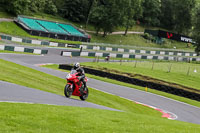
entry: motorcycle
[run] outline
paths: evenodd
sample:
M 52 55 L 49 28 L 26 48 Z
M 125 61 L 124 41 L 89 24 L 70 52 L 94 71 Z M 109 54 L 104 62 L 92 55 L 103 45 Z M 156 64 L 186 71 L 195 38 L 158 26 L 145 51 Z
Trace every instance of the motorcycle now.
M 88 97 L 89 91 L 87 87 L 84 90 L 84 86 L 82 82 L 80 81 L 79 80 L 77 75 L 78 75 L 77 71 L 76 70 L 72 70 L 66 77 L 67 83 L 64 89 L 64 93 L 67 98 L 68 98 L 72 95 L 75 96 L 79 96 L 82 101 L 83 99 L 83 101 L 87 99 Z M 85 82 L 89 81 L 88 80 L 85 76 Z

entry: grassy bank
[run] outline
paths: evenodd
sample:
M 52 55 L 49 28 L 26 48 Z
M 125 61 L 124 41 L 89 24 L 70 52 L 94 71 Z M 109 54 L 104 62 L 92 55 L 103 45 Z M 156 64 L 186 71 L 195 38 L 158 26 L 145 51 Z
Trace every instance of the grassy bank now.
M 120 35 L 109 35 L 105 37 L 101 37 L 103 36 L 101 35 L 96 36 L 95 34 L 91 33 L 90 33 L 92 36 L 91 42 L 96 43 L 116 44 L 119 45 L 127 45 L 141 47 L 167 48 L 172 48 L 176 47 L 178 49 L 191 50 L 195 49 L 192 47 L 188 48 L 186 43 L 183 43 L 174 41 L 170 41 L 166 40 L 167 41 L 163 44 L 162 45 L 153 43 L 146 40 L 140 35 L 131 34 L 126 36 Z M 43 37 L 33 36 L 29 34 L 19 27 L 13 22 L 0 22 L 0 32 L 3 33 L 10 35 L 24 37 L 46 40 L 56 42 L 62 43 L 81 44 L 81 42 L 73 41 L 60 40 L 56 39 L 47 38 Z
M 95 103 L 113 108 L 119 109 L 125 112 L 118 112 L 94 109 L 89 108 L 71 107 L 44 105 L 34 104 L 0 103 L 0 112 L 1 116 L 0 123 L 0 132 L 76 132 L 133 132 L 138 133 L 142 132 L 144 133 L 159 132 L 161 133 L 170 132 L 174 133 L 179 132 L 186 133 L 188 132 L 195 133 L 200 131 L 199 125 L 193 124 L 177 121 L 171 121 L 161 117 L 161 113 L 147 107 L 140 105 L 134 103 L 125 99 L 120 98 L 120 97 L 104 93 L 90 88 L 90 95 L 87 101 Z M 6 61 L 0 59 L 0 74 L 0 80 L 11 82 L 17 84 L 50 92 L 61 95 L 63 95 L 63 87 L 66 83 L 65 80 L 19 65 Z
M 137 61 L 139 62 L 123 62 L 120 66 L 120 62 L 116 63 L 82 63 L 82 65 L 88 66 L 93 68 L 102 69 L 109 69 L 114 71 L 116 70 L 120 72 L 128 73 L 132 73 L 133 77 L 136 78 L 142 79 L 143 77 L 139 75 L 141 75 L 146 76 L 161 80 L 172 83 L 174 83 L 186 86 L 187 87 L 191 87 L 195 89 L 199 89 L 200 83 L 199 84 L 200 76 L 200 69 L 199 64 L 186 63 L 180 62 L 181 63 L 173 62 L 141 62 Z
M 116 112 L 103 110 L 91 109 L 87 108 L 69 107 L 58 106 L 38 105 L 19 104 L 5 103 L 0 103 L 0 111 L 1 115 L 0 126 L 0 132 L 33 132 L 52 133 L 56 132 L 63 133 L 69 132 L 72 133 L 76 133 L 80 132 L 85 133 L 92 133 L 94 132 L 99 133 L 106 132 L 110 133 L 111 132 L 120 133 L 124 132 L 129 133 L 164 133 L 168 132 L 173 133 L 198 133 L 200 130 L 199 125 L 191 124 L 177 121 L 173 121 L 164 119 L 157 118 L 147 115 L 143 115 L 135 113 L 120 112 Z
M 92 39 L 91 42 L 102 43 L 114 44 L 121 45 L 125 45 L 141 47 L 165 48 L 172 49 L 175 47 L 176 47 L 176 49 L 193 50 L 194 48 L 192 47 L 188 48 L 187 45 L 187 43 L 185 43 L 174 41 L 170 41 L 166 39 L 164 44 L 157 44 L 149 41 L 145 39 L 140 35 L 132 34 L 128 34 L 127 36 L 119 35 L 109 35 L 105 37 L 101 37 L 103 36 L 101 35 L 96 36 L 95 34 L 90 34 L 92 35 Z

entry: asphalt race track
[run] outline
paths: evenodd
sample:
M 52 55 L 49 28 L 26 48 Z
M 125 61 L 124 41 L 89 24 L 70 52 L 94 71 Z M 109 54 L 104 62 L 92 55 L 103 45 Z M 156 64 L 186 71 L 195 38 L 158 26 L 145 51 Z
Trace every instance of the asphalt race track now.
M 174 115 L 177 119 L 178 120 L 193 123 L 200 124 L 200 108 L 196 107 L 180 102 L 167 98 L 146 92 L 126 87 L 100 81 L 93 79 L 89 79 L 88 83 L 87 85 L 93 88 L 125 98 L 131 100 L 135 101 L 164 110 Z M 56 76 L 64 79 L 67 73 L 61 72 L 56 70 L 52 70 L 47 68 L 43 68 L 36 65 L 38 64 L 42 64 L 51 63 L 56 64 L 63 63 L 86 62 L 92 61 L 92 59 L 63 57 L 59 55 L 60 50 L 56 50 L 52 49 L 51 50 L 48 55 L 43 56 L 12 54 L 6 54 L 0 53 L 0 58 L 6 60 L 22 65 Z M 39 97 L 42 95 L 36 95 L 36 97 L 34 98 L 38 98 L 37 102 L 39 103 L 48 104 L 56 104 L 60 102 L 62 102 L 58 105 L 63 105 L 77 106 L 86 107 L 102 108 L 107 109 L 111 109 L 105 107 L 105 108 L 101 106 L 101 107 L 97 105 L 72 99 L 68 99 L 70 102 L 66 100 L 67 99 L 62 96 L 55 96 L 55 98 L 51 99 L 52 103 L 48 103 L 43 99 Z M 19 101 L 20 103 L 20 99 L 12 99 L 10 93 L 6 92 L 2 93 L 1 91 L 6 91 L 0 87 L 0 101 L 9 101 L 9 98 L 11 98 L 10 101 L 15 100 Z M 28 97 L 27 98 L 25 93 L 29 93 L 29 91 L 33 91 L 35 89 L 27 89 L 22 96 L 23 97 L 21 102 L 35 102 L 37 101 L 32 101 Z M 43 96 L 47 94 L 47 98 L 48 100 L 48 95 L 53 95 L 55 94 L 51 94 L 44 92 L 43 91 L 44 95 L 41 96 Z M 0 82 L 1 86 L 3 85 L 5 84 L 4 83 Z M 79 103 L 74 103 L 76 100 Z M 6 84 L 5 85 L 9 85 L 9 83 L 5 83 Z M 38 94 L 38 92 L 35 92 L 35 94 Z
M 101 109 L 106 109 L 108 110 L 119 111 L 114 109 L 98 105 L 92 103 L 86 102 L 79 100 L 71 99 L 67 98 L 64 96 L 57 95 L 55 94 L 42 91 L 25 87 L 10 83 L 6 82 L 0 81 L 0 97 L 1 101 L 12 102 L 32 103 L 36 103 L 52 105 L 57 105 L 72 106 L 85 107 Z

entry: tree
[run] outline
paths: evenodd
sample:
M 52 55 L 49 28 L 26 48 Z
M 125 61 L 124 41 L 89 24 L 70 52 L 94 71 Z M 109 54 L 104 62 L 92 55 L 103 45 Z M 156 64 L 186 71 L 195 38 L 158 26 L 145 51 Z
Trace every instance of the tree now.
M 124 2 L 124 25 L 126 28 L 124 36 L 125 35 L 126 35 L 128 31 L 129 28 L 132 28 L 135 23 L 134 17 L 137 20 L 141 15 L 141 0 L 127 0 L 125 1 Z
M 9 0 L 11 1 L 7 1 L 6 6 L 6 10 L 11 13 L 16 15 L 23 14 L 27 14 L 29 11 L 29 6 L 31 1 L 29 0 Z
M 196 51 L 197 55 L 200 55 L 200 5 L 198 5 L 195 11 L 195 14 L 193 19 L 194 21 L 193 20 L 194 24 L 193 33 L 193 38 L 196 43 L 194 43 L 195 49 L 195 53 Z
M 55 4 L 54 4 L 52 0 L 46 0 L 45 2 L 44 11 L 45 13 L 55 15 L 57 13 L 57 9 Z
M 192 24 L 192 11 L 195 5 L 195 0 L 161 0 L 161 9 L 162 13 L 161 14 L 161 22 L 163 27 L 178 33 L 187 33 L 190 28 L 191 28 Z
M 53 0 L 8 0 L 10 1 L 5 1 L 5 3 L 4 3 L 6 7 L 6 11 L 15 15 L 22 15 L 31 14 L 33 12 L 44 12 L 49 14 L 53 14 L 57 13 L 57 9 L 53 2 L 51 1 Z
M 149 26 L 158 26 L 160 25 L 160 21 L 159 17 L 161 12 L 161 9 L 160 0 L 145 0 L 142 2 L 143 12 L 143 18 L 141 20 L 143 23 Z
M 168 29 L 173 29 L 174 25 L 175 21 L 174 23 L 174 12 L 173 1 L 175 0 L 161 0 L 161 14 L 160 16 L 161 26 Z
M 124 0 L 109 0 L 103 1 L 105 0 L 102 0 L 98 1 L 97 5 L 93 10 L 92 14 L 91 15 L 91 21 L 95 26 L 95 27 L 97 35 L 101 28 L 104 32 L 103 36 L 105 37 L 107 34 L 113 32 L 114 28 L 116 28 L 118 26 L 122 26 L 123 24 L 123 6 Z
M 89 2 L 88 0 L 65 0 L 64 3 L 62 10 L 63 16 L 64 17 L 72 21 L 77 22 L 84 22 L 86 21 L 86 17 L 88 12 L 88 8 Z
M 191 29 L 192 25 L 192 11 L 195 6 L 195 0 L 174 0 L 174 7 L 175 13 L 174 11 L 175 16 L 175 20 L 173 21 L 175 21 L 174 30 L 178 32 L 179 33 L 187 34 L 188 30 Z
M 85 29 L 86 29 L 90 19 L 90 17 L 92 13 L 93 9 L 97 2 L 97 0 L 89 0 L 89 4 L 88 9 L 86 16 Z

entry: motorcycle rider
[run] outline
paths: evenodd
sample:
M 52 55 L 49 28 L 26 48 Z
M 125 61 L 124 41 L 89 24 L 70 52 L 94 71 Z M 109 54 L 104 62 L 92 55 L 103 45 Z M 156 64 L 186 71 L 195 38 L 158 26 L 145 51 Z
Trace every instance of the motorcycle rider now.
M 78 73 L 77 77 L 78 75 L 79 77 L 78 76 L 79 81 L 81 81 L 82 82 L 84 86 L 83 90 L 80 91 L 84 91 L 86 87 L 85 77 L 85 73 L 83 68 L 80 67 L 80 63 L 78 62 L 74 64 L 73 69 L 77 71 Z

